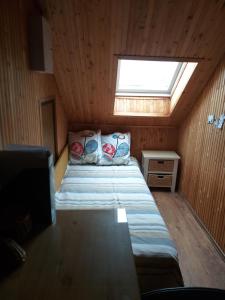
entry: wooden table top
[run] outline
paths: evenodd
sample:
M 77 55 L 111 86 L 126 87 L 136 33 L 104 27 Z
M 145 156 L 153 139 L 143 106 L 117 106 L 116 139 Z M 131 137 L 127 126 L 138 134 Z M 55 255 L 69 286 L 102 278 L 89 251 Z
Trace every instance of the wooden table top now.
M 19 299 L 46 300 L 69 299 L 84 300 L 88 299 L 131 300 L 136 300 L 140 299 L 135 267 L 127 223 L 117 223 L 117 210 L 107 210 L 83 211 L 58 211 L 57 216 L 57 224 L 50 226 L 30 242 L 25 248 L 27 255 L 27 260 L 21 268 L 14 272 L 0 284 L 0 299 L 15 300 Z
M 144 158 L 157 159 L 167 159 L 169 160 L 180 159 L 180 156 L 174 151 L 168 151 L 152 150 L 144 150 L 142 151 L 142 155 Z

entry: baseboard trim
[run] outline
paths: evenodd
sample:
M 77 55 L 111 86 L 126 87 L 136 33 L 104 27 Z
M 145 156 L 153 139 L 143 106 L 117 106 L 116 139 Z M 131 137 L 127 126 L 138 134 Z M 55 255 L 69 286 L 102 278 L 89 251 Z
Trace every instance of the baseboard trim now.
M 208 237 L 212 243 L 218 253 L 224 261 L 225 263 L 225 254 L 218 244 L 212 236 L 202 221 L 194 210 L 185 196 L 180 192 L 178 192 L 179 195 L 185 203 L 195 219 L 201 227 L 206 233 Z

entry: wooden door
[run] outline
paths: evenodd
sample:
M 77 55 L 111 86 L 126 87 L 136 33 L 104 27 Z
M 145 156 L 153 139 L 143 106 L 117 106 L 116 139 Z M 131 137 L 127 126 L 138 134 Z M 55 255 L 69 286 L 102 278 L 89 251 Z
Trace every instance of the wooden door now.
M 4 149 L 3 148 L 2 135 L 1 131 L 2 129 L 0 127 L 0 150 Z M 1 125 L 0 124 L 0 126 L 1 126 Z
M 51 152 L 53 155 L 54 161 L 55 163 L 56 156 L 56 152 L 55 123 L 55 103 L 54 99 L 42 102 L 41 103 L 41 109 L 42 129 L 42 140 L 43 146 L 47 147 Z

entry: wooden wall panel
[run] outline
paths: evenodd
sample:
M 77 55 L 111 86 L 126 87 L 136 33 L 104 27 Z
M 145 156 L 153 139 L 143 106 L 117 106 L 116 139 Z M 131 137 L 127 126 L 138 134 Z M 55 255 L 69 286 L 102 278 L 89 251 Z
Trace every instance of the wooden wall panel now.
M 214 114 L 218 117 L 225 112 L 225 58 L 224 58 L 198 100 L 198 101 L 180 129 L 179 136 L 179 144 L 178 149 L 181 156 L 181 170 L 179 190 L 189 202 L 192 207 L 209 232 L 224 252 L 225 250 L 225 127 L 222 129 L 217 129 L 212 125 L 207 125 L 207 118 L 209 114 Z
M 15 1 L 1 1 L 0 6 L 1 15 L 0 22 L 0 82 L 1 86 L 0 91 L 0 123 L 3 141 L 5 145 L 9 143 L 40 145 L 42 144 L 42 138 L 40 114 L 40 100 L 47 98 L 56 98 L 57 147 L 59 155 L 66 141 L 67 131 L 67 122 L 61 102 L 61 98 L 58 91 L 54 76 L 35 72 L 29 70 L 28 53 L 28 47 L 27 26 L 29 13 L 33 12 L 32 1 L 23 1 L 17 0 Z
M 225 9 L 224 0 L 213 1 L 205 0 L 115 0 L 69 0 L 65 1 L 57 0 L 45 0 L 46 8 L 46 13 L 50 22 L 53 33 L 53 43 L 55 66 L 55 74 L 70 122 L 106 124 L 113 124 L 117 125 L 124 124 L 128 126 L 137 125 L 158 125 L 162 126 L 179 124 L 191 108 L 209 79 L 225 51 Z M 131 55 L 136 56 L 177 58 L 201 60 L 175 109 L 173 111 L 171 117 L 123 117 L 113 116 L 113 112 L 115 92 L 117 67 L 117 55 L 127 56 Z
M 1 127 L 0 129 L 0 149 L 1 151 L 3 147 L 2 136 Z
M 70 124 L 70 130 L 78 130 L 91 129 L 95 130 L 97 129 L 101 129 L 102 133 L 105 134 L 111 133 L 116 131 L 123 132 L 127 132 L 127 131 L 131 132 L 131 154 L 140 160 L 141 160 L 141 150 L 176 150 L 177 146 L 177 141 L 178 133 L 176 127 L 164 127 L 150 126 L 146 127 L 138 126 L 126 126 L 122 125 L 120 126 L 100 124 Z
M 115 99 L 114 114 L 117 115 L 127 115 L 134 116 L 138 114 L 139 115 L 145 116 L 147 115 L 153 117 L 153 116 L 157 117 L 160 116 L 168 116 L 170 113 L 170 99 L 167 97 L 128 97 L 116 96 Z

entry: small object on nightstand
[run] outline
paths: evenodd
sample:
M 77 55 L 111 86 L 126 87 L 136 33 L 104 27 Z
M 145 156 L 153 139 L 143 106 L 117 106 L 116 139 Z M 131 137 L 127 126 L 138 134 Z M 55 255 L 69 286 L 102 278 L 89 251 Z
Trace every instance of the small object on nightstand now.
M 151 151 L 143 150 L 142 153 L 142 168 L 145 179 L 149 187 L 167 187 L 171 189 L 171 193 L 175 191 L 177 173 L 179 157 L 176 152 L 172 151 Z

